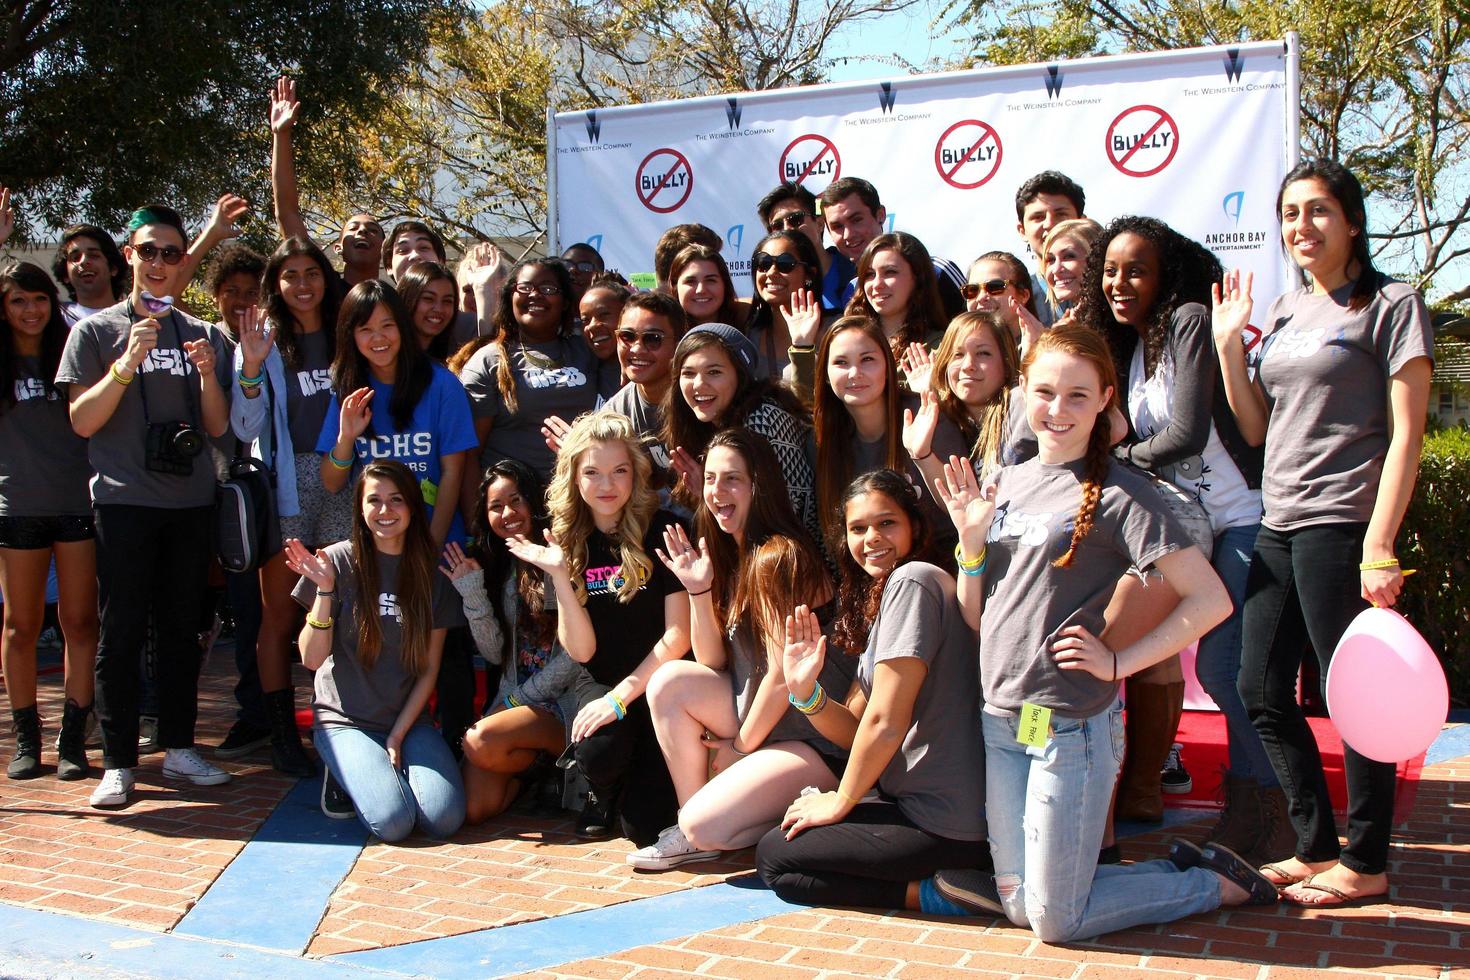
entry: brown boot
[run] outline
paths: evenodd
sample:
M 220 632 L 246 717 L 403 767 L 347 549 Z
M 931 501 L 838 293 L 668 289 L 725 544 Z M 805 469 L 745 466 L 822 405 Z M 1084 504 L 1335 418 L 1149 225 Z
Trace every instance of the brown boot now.
M 1264 824 L 1262 812 L 1261 788 L 1254 780 L 1237 776 L 1227 770 L 1222 772 L 1221 795 L 1223 799 L 1223 809 L 1219 818 L 1207 835 L 1204 842 L 1222 845 L 1245 858 L 1254 865 L 1259 866 L 1252 855 L 1258 850 Z
M 1159 823 L 1164 818 L 1160 775 L 1177 731 L 1183 707 L 1184 685 L 1181 681 L 1162 684 L 1129 683 L 1127 693 L 1126 730 L 1126 752 L 1117 795 L 1116 818 L 1127 821 Z
M 1298 836 L 1289 814 L 1287 798 L 1283 790 L 1279 786 L 1259 791 L 1261 819 L 1261 829 L 1256 848 L 1252 853 L 1240 852 L 1241 856 L 1257 867 L 1294 856 L 1297 852 Z

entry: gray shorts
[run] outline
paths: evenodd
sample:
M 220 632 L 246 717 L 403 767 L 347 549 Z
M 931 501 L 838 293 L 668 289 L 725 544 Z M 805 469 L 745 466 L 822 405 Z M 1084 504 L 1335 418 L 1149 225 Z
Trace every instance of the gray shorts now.
M 313 549 L 348 539 L 351 531 L 351 511 L 353 495 L 349 487 L 334 495 L 324 487 L 320 479 L 321 453 L 294 453 L 297 492 L 300 509 L 298 514 L 279 518 L 282 539 L 297 538 L 306 546 Z

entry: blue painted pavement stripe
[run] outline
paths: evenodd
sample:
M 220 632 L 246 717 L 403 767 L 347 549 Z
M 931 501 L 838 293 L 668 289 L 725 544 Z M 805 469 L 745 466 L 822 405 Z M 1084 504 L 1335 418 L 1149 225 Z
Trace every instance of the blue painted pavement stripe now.
M 400 976 L 357 964 L 337 963 L 204 940 L 119 926 L 102 921 L 0 904 L 0 971 L 4 976 L 87 978 L 153 977 L 222 980 L 322 980 L 369 980 Z
M 1441 731 L 1427 752 L 1424 765 L 1432 765 L 1470 755 L 1470 724 L 1460 724 Z
M 360 822 L 328 819 L 319 808 L 320 778 L 299 780 L 249 842 L 175 928 L 174 933 L 292 952 L 303 952 L 314 933 L 332 895 L 354 865 L 369 834 Z
M 365 966 L 390 972 L 421 973 L 446 980 L 495 977 L 550 967 L 586 958 L 604 956 L 633 948 L 806 908 L 786 903 L 759 884 L 748 885 L 753 876 L 740 884 L 722 883 L 587 911 L 462 935 L 328 957 L 326 961 Z

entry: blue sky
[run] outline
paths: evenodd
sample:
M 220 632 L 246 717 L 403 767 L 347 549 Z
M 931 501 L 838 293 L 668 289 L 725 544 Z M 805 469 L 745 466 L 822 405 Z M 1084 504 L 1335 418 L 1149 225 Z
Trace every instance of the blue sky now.
M 838 33 L 829 45 L 829 54 L 840 60 L 831 73 L 831 81 L 838 82 L 891 77 L 901 70 L 891 60 L 895 54 L 911 64 L 920 65 L 950 61 L 965 53 L 966 46 L 958 34 L 930 26 L 944 5 L 938 0 L 923 0 L 905 11 L 866 19 Z

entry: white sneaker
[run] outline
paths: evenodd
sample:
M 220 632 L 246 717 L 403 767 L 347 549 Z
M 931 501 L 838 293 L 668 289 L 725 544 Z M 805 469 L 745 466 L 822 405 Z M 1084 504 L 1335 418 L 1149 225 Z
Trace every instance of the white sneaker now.
M 192 748 L 177 749 L 171 748 L 166 751 L 163 767 L 163 774 L 167 777 L 178 779 L 185 779 L 196 785 L 216 785 L 228 782 L 232 777 L 230 773 L 206 761 Z
M 132 770 L 125 769 L 106 769 L 98 785 L 90 795 L 89 802 L 91 806 L 100 808 L 125 806 L 128 802 L 134 783 Z
M 627 855 L 626 863 L 638 869 L 656 871 L 667 870 L 686 863 L 709 860 L 719 857 L 722 852 L 696 849 L 677 824 L 663 831 L 656 842 Z

